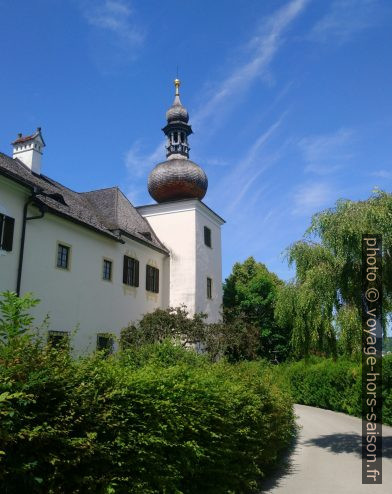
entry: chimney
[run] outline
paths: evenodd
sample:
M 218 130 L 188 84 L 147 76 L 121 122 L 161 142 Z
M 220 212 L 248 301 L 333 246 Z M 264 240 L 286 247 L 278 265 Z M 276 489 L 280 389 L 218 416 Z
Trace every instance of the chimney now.
M 41 160 L 45 143 L 42 136 L 40 127 L 38 127 L 35 133 L 28 136 L 24 136 L 20 133 L 15 141 L 12 142 L 13 148 L 13 159 L 17 158 L 21 161 L 33 172 L 37 174 L 41 174 Z

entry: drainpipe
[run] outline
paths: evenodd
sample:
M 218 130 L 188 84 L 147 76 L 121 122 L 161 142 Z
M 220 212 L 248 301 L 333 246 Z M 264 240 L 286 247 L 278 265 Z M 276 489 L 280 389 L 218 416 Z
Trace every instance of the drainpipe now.
M 19 257 L 18 269 L 17 278 L 17 283 L 16 292 L 18 296 L 20 296 L 21 286 L 22 271 L 23 265 L 24 249 L 25 241 L 26 227 L 27 221 L 37 219 L 43 218 L 45 213 L 43 206 L 38 206 L 40 210 L 40 214 L 35 216 L 27 217 L 28 210 L 28 206 L 33 203 L 37 195 L 42 192 L 40 189 L 34 188 L 32 194 L 25 203 L 23 211 L 23 218 L 21 240 L 20 244 Z

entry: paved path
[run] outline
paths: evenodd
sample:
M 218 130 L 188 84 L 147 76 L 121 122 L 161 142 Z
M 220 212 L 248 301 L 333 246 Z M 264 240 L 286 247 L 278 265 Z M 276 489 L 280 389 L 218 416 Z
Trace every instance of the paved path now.
M 392 494 L 392 428 L 384 426 L 383 431 L 383 485 L 361 485 L 361 420 L 344 414 L 296 404 L 295 408 L 298 418 L 297 422 L 301 427 L 297 442 L 287 459 L 287 464 L 283 464 L 279 472 L 263 486 L 262 494 L 382 494 Z

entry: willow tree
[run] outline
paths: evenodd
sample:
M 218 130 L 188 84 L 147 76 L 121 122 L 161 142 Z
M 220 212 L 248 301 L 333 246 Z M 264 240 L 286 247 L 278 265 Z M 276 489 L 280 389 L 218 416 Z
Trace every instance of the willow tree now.
M 339 200 L 333 208 L 320 212 L 313 216 L 310 226 L 302 239 L 288 248 L 287 257 L 290 265 L 295 265 L 296 271 L 294 281 L 280 288 L 275 311 L 277 319 L 282 324 L 290 324 L 292 328 L 292 344 L 295 351 L 299 356 L 308 355 L 312 350 L 334 355 L 338 351 L 348 355 L 355 356 L 359 353 L 361 345 L 361 277 L 362 249 L 361 240 L 363 234 L 381 234 L 383 241 L 383 306 L 385 322 L 392 310 L 392 194 L 376 190 L 366 201 Z

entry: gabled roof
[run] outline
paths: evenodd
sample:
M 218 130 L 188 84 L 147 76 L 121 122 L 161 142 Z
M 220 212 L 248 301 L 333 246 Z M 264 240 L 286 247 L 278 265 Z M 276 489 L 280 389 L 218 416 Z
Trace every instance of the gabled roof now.
M 41 129 L 42 128 L 38 127 L 35 133 L 31 135 L 25 136 L 24 137 L 21 133 L 19 134 L 17 139 L 11 143 L 13 145 L 21 143 L 27 142 L 36 138 L 36 137 L 40 137 L 41 140 L 44 146 L 46 145 L 42 136 Z
M 75 192 L 44 175 L 39 175 L 34 173 L 18 159 L 14 159 L 0 152 L 0 174 L 36 192 L 35 202 L 39 205 L 43 205 L 49 212 L 73 221 L 107 236 L 116 241 L 121 241 L 121 234 L 128 236 L 139 242 L 168 255 L 168 251 L 158 239 L 148 223 L 137 211 L 117 187 L 84 193 Z

